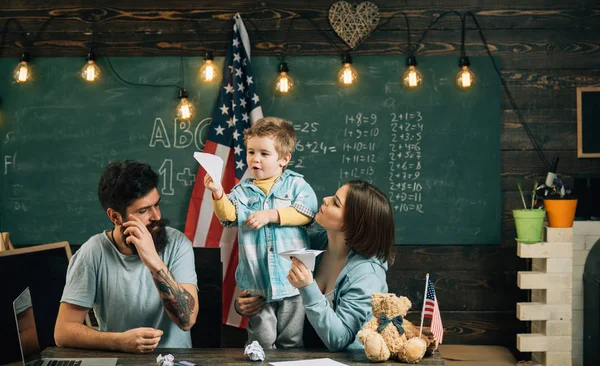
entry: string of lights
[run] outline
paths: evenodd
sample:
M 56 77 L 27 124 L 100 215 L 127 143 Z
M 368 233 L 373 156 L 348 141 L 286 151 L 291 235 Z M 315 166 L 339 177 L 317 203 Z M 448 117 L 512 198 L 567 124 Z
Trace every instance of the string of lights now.
M 294 21 L 295 17 L 292 17 L 286 33 L 286 37 L 284 43 L 284 50 L 282 55 L 280 56 L 276 54 L 271 50 L 269 48 L 269 51 L 274 57 L 278 59 L 279 63 L 278 69 L 280 74 L 275 83 L 275 90 L 277 94 L 282 95 L 288 94 L 293 89 L 294 83 L 293 79 L 289 75 L 289 67 L 285 60 L 288 51 L 289 45 L 288 38 L 289 40 L 289 34 L 293 26 Z M 262 42 L 266 43 L 267 41 L 262 37 L 262 33 L 255 23 L 250 19 L 246 19 L 250 25 L 252 25 L 256 32 L 258 37 Z
M 95 46 L 96 40 L 96 36 L 95 25 L 93 25 L 92 32 L 92 43 L 86 58 L 87 62 L 81 70 L 81 75 L 84 81 L 92 83 L 96 81 L 100 76 L 100 69 L 95 62 L 96 58 Z
M 8 18 L 5 23 L 2 32 L 2 39 L 0 42 L 0 56 L 4 47 L 4 45 L 8 31 L 8 28 L 11 23 L 14 23 L 19 29 L 22 40 L 22 46 L 23 48 L 19 63 L 18 63 L 13 72 L 13 77 L 17 83 L 24 83 L 31 80 L 31 68 L 29 64 L 30 57 L 27 51 L 28 41 L 26 37 L 25 32 L 21 24 L 17 19 L 13 18 Z
M 511 107 L 515 112 L 527 135 L 534 147 L 538 155 L 546 167 L 547 171 L 555 171 L 549 161 L 544 154 L 542 149 L 536 140 L 527 123 L 522 115 L 520 110 L 509 89 L 505 79 L 502 74 L 492 54 L 482 30 L 474 14 L 468 11 L 464 16 L 464 20 L 466 24 L 466 17 L 469 16 L 475 24 L 482 42 L 485 47 L 486 51 L 499 78 L 502 86 L 511 105 Z
M 351 86 L 356 82 L 358 78 L 358 74 L 356 70 L 352 65 L 352 59 L 350 53 L 352 50 L 349 46 L 345 49 L 341 48 L 330 38 L 328 34 L 324 31 L 317 25 L 314 22 L 311 18 L 307 17 L 302 14 L 298 13 L 302 17 L 310 22 L 312 26 L 320 32 L 328 42 L 332 46 L 336 48 L 341 54 L 342 67 L 339 71 L 337 75 L 337 80 L 340 86 L 345 87 Z M 362 43 L 361 41 L 354 49 Z
M 475 76 L 473 72 L 469 69 L 470 63 L 470 59 L 466 56 L 465 45 L 466 21 L 466 15 L 462 17 L 461 44 L 461 55 L 459 63 L 460 70 L 457 75 L 456 80 L 458 87 L 462 89 L 467 89 L 474 85 L 475 81 Z
M 411 89 L 419 87 L 423 82 L 423 77 L 417 69 L 416 53 L 421 50 L 421 46 L 428 33 L 441 19 L 450 14 L 457 15 L 461 21 L 461 44 L 459 64 L 459 71 L 456 78 L 456 82 L 459 89 L 466 89 L 471 87 L 475 84 L 476 76 L 470 68 L 470 61 L 466 54 L 465 46 L 466 18 L 470 17 L 475 24 L 483 44 L 497 74 L 510 103 L 526 133 L 544 164 L 550 169 L 550 164 L 525 121 L 509 89 L 507 84 L 492 55 L 482 30 L 475 16 L 471 11 L 461 15 L 458 11 L 448 11 L 441 14 L 432 21 L 414 47 L 412 46 L 410 26 L 407 14 L 400 11 L 393 14 L 384 22 L 377 26 L 375 30 L 380 30 L 398 15 L 402 14 L 405 20 L 407 36 L 406 59 L 407 70 L 402 74 L 401 83 L 404 87 Z M 178 117 L 187 121 L 194 115 L 194 106 L 188 100 L 188 93 L 184 87 L 183 72 L 183 59 L 180 60 L 181 85 L 167 84 L 141 84 L 128 81 L 119 74 L 113 65 L 108 54 L 104 52 L 104 56 L 112 72 L 120 81 L 130 86 L 143 87 L 169 87 L 178 89 L 178 98 L 180 102 L 177 108 Z M 323 30 L 312 19 L 297 12 L 297 15 L 309 21 L 312 26 L 320 32 L 330 45 L 339 51 L 342 56 L 342 67 L 336 76 L 341 86 L 351 86 L 358 80 L 358 73 L 352 65 L 351 51 L 355 50 L 361 43 L 352 49 L 350 47 L 342 48 Z M 30 63 L 30 58 L 27 48 L 29 43 L 25 35 L 23 28 L 17 19 L 12 18 L 5 21 L 0 42 L 0 56 L 7 36 L 9 24 L 13 22 L 17 25 L 23 38 L 22 46 L 23 51 L 19 61 L 13 72 L 14 79 L 18 84 L 32 81 L 32 71 Z M 288 94 L 293 90 L 294 82 L 289 73 L 289 67 L 285 61 L 289 45 L 288 39 L 294 23 L 295 16 L 291 19 L 286 35 L 283 54 L 279 55 L 268 49 L 279 61 L 279 76 L 276 81 L 275 88 L 277 93 L 283 95 Z M 94 23 L 92 33 L 92 40 L 85 64 L 81 71 L 82 78 L 87 82 L 94 82 L 101 75 L 101 71 L 97 64 L 96 28 Z M 205 61 L 199 71 L 200 80 L 205 83 L 211 83 L 219 79 L 219 72 L 215 65 L 213 52 L 209 49 L 204 57 Z M 54 17 L 49 17 L 44 23 L 33 39 L 37 39 L 41 33 Z M 266 43 L 260 30 L 252 20 L 245 19 L 254 27 L 259 38 Z M 198 22 L 191 21 L 198 28 Z

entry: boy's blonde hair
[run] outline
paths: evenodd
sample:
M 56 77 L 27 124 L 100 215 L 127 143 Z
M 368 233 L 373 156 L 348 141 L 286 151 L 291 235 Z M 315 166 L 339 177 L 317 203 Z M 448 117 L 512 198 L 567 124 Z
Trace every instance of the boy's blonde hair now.
M 293 153 L 296 143 L 296 136 L 294 128 L 290 122 L 282 118 L 276 117 L 263 117 L 257 121 L 248 129 L 244 132 L 244 142 L 247 146 L 248 139 L 255 137 L 269 137 L 273 139 L 275 143 L 275 148 L 280 158 Z

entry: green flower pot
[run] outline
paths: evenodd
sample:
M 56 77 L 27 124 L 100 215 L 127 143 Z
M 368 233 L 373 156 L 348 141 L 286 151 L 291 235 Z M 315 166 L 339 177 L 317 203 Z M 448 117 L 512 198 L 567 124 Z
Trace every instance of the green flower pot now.
M 545 210 L 537 209 L 520 209 L 518 210 L 513 210 L 513 216 L 515 220 L 517 235 L 516 241 L 524 243 L 536 243 L 542 241 L 544 220 L 546 212 Z

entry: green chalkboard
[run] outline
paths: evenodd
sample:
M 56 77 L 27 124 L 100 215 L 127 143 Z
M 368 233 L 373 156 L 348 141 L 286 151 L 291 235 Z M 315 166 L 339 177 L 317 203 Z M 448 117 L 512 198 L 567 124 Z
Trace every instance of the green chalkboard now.
M 274 96 L 273 88 L 278 62 L 274 57 L 256 57 L 252 59 L 254 75 L 264 114 L 285 117 L 295 124 L 299 143 L 290 168 L 304 174 L 320 199 L 333 193 L 345 180 L 362 178 L 372 181 L 393 199 L 398 244 L 494 244 L 500 241 L 500 83 L 488 58 L 470 59 L 478 81 L 470 91 L 458 91 L 454 82 L 457 69 L 457 57 L 420 57 L 418 66 L 423 75 L 423 86 L 417 91 L 402 89 L 399 80 L 405 68 L 403 57 L 377 56 L 354 57 L 354 65 L 360 75 L 357 85 L 349 89 L 340 88 L 333 80 L 340 66 L 339 57 L 289 57 L 290 74 L 296 81 L 295 92 L 285 97 Z M 0 59 L 0 155 L 2 159 L 2 175 L 0 199 L 0 231 L 10 231 L 12 242 L 34 244 L 67 240 L 76 245 L 111 225 L 97 201 L 96 189 L 100 173 L 109 160 L 136 159 L 149 162 L 160 174 L 161 209 L 174 227 L 183 230 L 192 186 L 198 166 L 192 152 L 201 150 L 210 124 L 219 85 L 201 85 L 196 77 L 202 58 L 184 58 L 185 85 L 197 110 L 196 118 L 189 123 L 175 120 L 176 89 L 132 87 L 121 83 L 111 72 L 105 60 L 98 61 L 104 75 L 97 84 L 87 85 L 77 74 L 85 60 L 77 58 L 40 58 L 32 61 L 35 79 L 31 84 L 21 85 L 12 82 L 11 75 L 17 59 Z M 149 58 L 113 58 L 113 65 L 125 79 L 138 83 L 179 84 L 180 59 L 153 57 Z

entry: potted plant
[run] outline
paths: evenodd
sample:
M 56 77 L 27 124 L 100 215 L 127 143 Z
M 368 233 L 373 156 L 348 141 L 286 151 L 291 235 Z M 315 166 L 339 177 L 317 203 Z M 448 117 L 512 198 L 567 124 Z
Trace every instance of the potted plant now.
M 562 181 L 555 173 L 549 172 L 544 184 L 539 187 L 540 192 L 539 195 L 543 201 L 543 205 L 548 215 L 548 226 L 555 228 L 568 228 L 573 226 L 574 219 L 578 200 L 571 195 L 571 191 L 566 187 Z
M 538 184 L 536 178 L 531 195 L 530 207 L 528 208 L 520 182 L 517 183 L 518 188 L 523 205 L 523 209 L 517 209 L 513 210 L 513 218 L 514 216 L 517 235 L 516 241 L 524 243 L 536 243 L 542 241 L 544 220 L 546 211 L 540 208 L 535 208 L 537 201 L 537 194 Z

